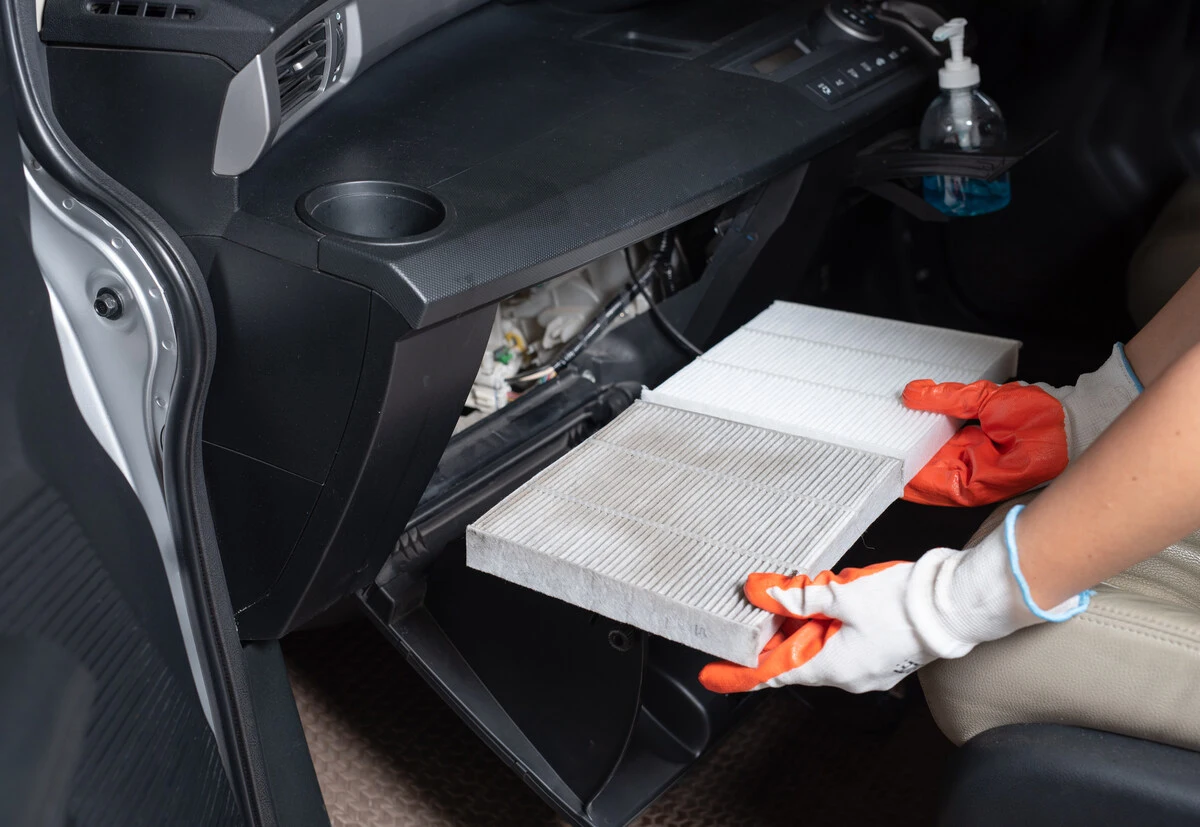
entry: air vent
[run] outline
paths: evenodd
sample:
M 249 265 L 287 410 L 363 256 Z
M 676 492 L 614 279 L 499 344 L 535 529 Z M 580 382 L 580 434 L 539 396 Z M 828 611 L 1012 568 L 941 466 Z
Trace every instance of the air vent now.
M 87 5 L 87 10 L 93 14 L 180 20 L 192 20 L 197 16 L 194 8 L 186 7 L 173 4 L 132 2 L 128 0 L 113 0 L 109 2 L 92 2 Z
M 276 56 L 276 67 L 280 99 L 280 118 L 285 120 L 319 91 L 324 83 L 329 60 L 328 28 L 326 20 L 322 20 L 291 41 L 281 47 Z

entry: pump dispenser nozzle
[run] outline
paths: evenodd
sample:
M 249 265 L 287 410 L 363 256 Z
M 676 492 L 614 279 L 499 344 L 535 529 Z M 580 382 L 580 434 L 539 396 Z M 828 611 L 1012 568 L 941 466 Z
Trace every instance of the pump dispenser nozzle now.
M 971 58 L 964 55 L 964 43 L 967 20 L 963 18 L 953 18 L 934 31 L 933 40 L 938 42 L 950 40 L 951 57 L 945 61 L 944 67 L 939 70 L 939 86 L 944 89 L 955 89 L 975 86 L 980 83 L 980 68 L 972 62 Z

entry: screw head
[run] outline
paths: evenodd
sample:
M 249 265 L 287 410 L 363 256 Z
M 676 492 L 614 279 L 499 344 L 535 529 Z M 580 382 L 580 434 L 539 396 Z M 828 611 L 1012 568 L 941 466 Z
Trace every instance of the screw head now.
M 98 291 L 93 304 L 94 309 L 98 316 L 111 321 L 119 318 L 123 310 L 122 303 L 119 296 L 110 288 L 103 288 Z
M 633 648 L 634 642 L 634 633 L 630 630 L 618 627 L 609 631 L 607 636 L 610 646 L 619 652 L 626 652 Z

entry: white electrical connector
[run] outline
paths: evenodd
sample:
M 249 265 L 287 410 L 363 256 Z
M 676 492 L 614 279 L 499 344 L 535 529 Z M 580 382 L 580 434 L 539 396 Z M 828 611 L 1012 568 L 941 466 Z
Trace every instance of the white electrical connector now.
M 471 421 L 495 412 L 506 405 L 511 387 L 507 382 L 521 371 L 520 358 L 509 349 L 509 341 L 501 315 L 498 309 L 481 364 L 465 405 L 479 413 Z M 500 354 L 507 356 L 507 360 L 501 360 Z
M 556 354 L 599 314 L 608 303 L 628 285 L 632 276 L 624 251 L 618 251 L 500 303 L 494 325 L 474 383 L 465 404 L 472 412 L 460 417 L 456 432 L 508 405 L 512 378 L 551 364 Z M 645 297 L 637 296 L 610 326 L 609 330 L 650 309 Z

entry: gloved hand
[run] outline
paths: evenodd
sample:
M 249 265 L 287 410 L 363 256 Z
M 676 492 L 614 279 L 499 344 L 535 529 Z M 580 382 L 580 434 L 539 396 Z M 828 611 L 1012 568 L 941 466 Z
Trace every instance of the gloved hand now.
M 1042 384 L 976 382 L 968 385 L 917 380 L 908 384 L 903 393 L 904 404 L 911 408 L 946 414 L 960 419 L 980 421 L 959 430 L 906 486 L 903 498 L 923 504 L 973 506 L 999 502 L 1053 480 L 1109 426 L 1143 389 L 1125 357 L 1121 344 L 1116 344 L 1109 359 L 1097 371 L 1081 376 L 1075 385 L 1057 388 Z
M 1081 594 L 1046 612 L 1033 603 L 1017 560 L 1014 523 L 1023 505 L 1012 508 L 1004 523 L 978 545 L 965 551 L 942 548 L 931 550 L 914 563 L 886 562 L 865 568 L 790 577 L 774 574 L 750 574 L 744 593 L 753 604 L 788 619 L 763 650 L 757 668 L 717 662 L 704 667 L 699 680 L 709 690 L 725 694 L 793 684 L 835 686 L 854 693 L 890 689 L 906 675 L 934 659 L 962 657 L 977 644 L 1002 637 L 1043 620 L 1063 621 L 1087 609 L 1090 593 Z

